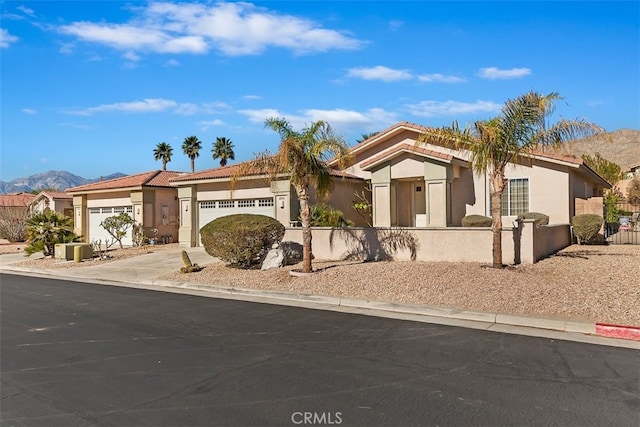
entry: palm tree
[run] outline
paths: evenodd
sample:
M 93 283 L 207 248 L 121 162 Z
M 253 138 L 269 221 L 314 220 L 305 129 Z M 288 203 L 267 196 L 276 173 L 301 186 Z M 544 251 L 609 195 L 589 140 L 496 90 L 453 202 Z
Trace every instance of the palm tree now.
M 163 170 L 166 171 L 166 167 L 167 163 L 171 161 L 171 158 L 173 154 L 173 149 L 168 143 L 164 142 L 159 142 L 153 152 L 155 161 L 162 160 Z
M 422 142 L 450 145 L 457 149 L 464 149 L 470 151 L 470 160 L 473 170 L 478 174 L 488 173 L 491 186 L 491 207 L 493 242 L 492 264 L 493 268 L 502 268 L 502 195 L 506 185 L 505 169 L 509 163 L 517 163 L 527 160 L 531 161 L 531 156 L 545 147 L 555 147 L 574 138 L 599 134 L 605 132 L 600 126 L 581 120 L 561 120 L 549 127 L 546 120 L 554 111 L 555 101 L 564 99 L 554 92 L 546 95 L 534 92 L 529 92 L 514 99 L 506 101 L 499 116 L 489 120 L 475 122 L 473 126 L 461 130 L 455 121 L 451 126 L 425 132 L 418 140 L 418 144 Z
M 333 182 L 327 160 L 332 157 L 340 168 L 344 166 L 348 159 L 348 148 L 343 138 L 335 135 L 329 124 L 323 121 L 312 122 L 311 126 L 298 132 L 293 130 L 290 124 L 283 118 L 270 118 L 265 121 L 265 126 L 280 134 L 281 141 L 277 151 L 274 155 L 267 151 L 257 155 L 253 160 L 243 164 L 233 179 L 232 184 L 243 175 L 257 172 L 266 174 L 271 182 L 280 179 L 284 176 L 288 176 L 291 184 L 295 190 L 300 203 L 300 214 L 302 226 L 303 244 L 303 272 L 308 273 L 312 272 L 311 262 L 312 248 L 311 215 L 309 197 L 309 187 L 313 186 L 318 197 L 322 198 L 331 190 Z
M 370 132 L 366 133 L 362 133 L 360 137 L 356 139 L 356 143 L 360 143 L 378 134 L 380 132 Z
M 220 159 L 220 166 L 224 167 L 227 163 L 227 160 L 235 160 L 235 156 L 233 148 L 234 146 L 232 141 L 225 137 L 217 137 L 212 149 L 213 159 Z
M 199 152 L 202 147 L 201 142 L 196 136 L 190 136 L 185 138 L 182 145 L 182 149 L 184 154 L 188 156 L 191 162 L 191 172 L 193 173 L 195 170 L 195 158 L 199 156 Z

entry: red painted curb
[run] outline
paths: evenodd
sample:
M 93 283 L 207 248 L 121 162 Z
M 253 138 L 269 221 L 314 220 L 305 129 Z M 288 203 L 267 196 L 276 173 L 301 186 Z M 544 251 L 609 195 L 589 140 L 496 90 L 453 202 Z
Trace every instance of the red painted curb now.
M 614 325 L 608 324 L 596 323 L 596 335 L 608 337 L 620 338 L 624 339 L 635 340 L 640 341 L 640 327 Z

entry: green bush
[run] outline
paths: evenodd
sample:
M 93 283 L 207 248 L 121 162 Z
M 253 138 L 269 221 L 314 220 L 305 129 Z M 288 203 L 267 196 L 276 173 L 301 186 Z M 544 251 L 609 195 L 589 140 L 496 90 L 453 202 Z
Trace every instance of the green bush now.
M 531 219 L 535 220 L 534 221 L 537 226 L 548 225 L 549 223 L 549 216 L 546 215 L 541 213 L 535 212 L 528 212 L 526 213 L 518 216 L 518 220 Z
M 597 237 L 604 220 L 602 216 L 594 214 L 583 214 L 572 217 L 571 222 L 574 233 L 578 239 L 578 243 L 582 244 L 589 243 L 593 243 Z
M 468 215 L 462 218 L 462 227 L 492 227 L 492 218 L 480 215 L 474 215 Z
M 319 227 L 336 227 L 334 228 L 352 226 L 354 223 L 346 219 L 343 212 L 324 203 L 319 203 L 311 206 L 311 225 Z
M 280 243 L 285 233 L 285 227 L 278 221 L 265 215 L 235 214 L 222 217 L 214 220 L 202 227 L 200 231 L 201 239 L 207 253 L 226 262 L 232 267 L 248 269 L 259 266 L 274 243 Z
M 37 252 L 41 252 L 46 256 L 54 256 L 55 244 L 76 242 L 80 238 L 73 232 L 73 220 L 55 211 L 46 210 L 42 213 L 36 214 L 29 218 L 26 223 L 25 231 L 28 244 L 25 248 L 26 255 L 29 256 Z

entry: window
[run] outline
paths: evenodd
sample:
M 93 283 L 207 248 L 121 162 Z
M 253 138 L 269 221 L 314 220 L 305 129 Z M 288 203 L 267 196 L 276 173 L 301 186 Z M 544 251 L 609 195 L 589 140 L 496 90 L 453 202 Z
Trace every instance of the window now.
M 203 209 L 214 209 L 216 206 L 216 202 L 214 201 L 202 201 L 204 202 L 200 202 L 200 208 Z
M 261 207 L 267 207 L 274 206 L 274 200 L 271 198 L 267 199 L 259 199 L 258 202 L 258 206 Z
M 528 178 L 519 178 L 517 179 L 510 179 L 508 180 L 502 195 L 502 216 L 517 216 L 525 213 L 529 211 L 529 182 Z
M 89 211 L 90 214 L 100 214 L 100 208 L 90 208 Z
M 219 208 L 234 208 L 235 206 L 235 202 L 232 200 L 226 200 L 222 201 L 219 201 L 218 204 Z
M 255 200 L 251 199 L 252 200 L 239 200 L 238 203 L 238 207 L 241 208 L 245 208 L 254 207 L 255 205 Z

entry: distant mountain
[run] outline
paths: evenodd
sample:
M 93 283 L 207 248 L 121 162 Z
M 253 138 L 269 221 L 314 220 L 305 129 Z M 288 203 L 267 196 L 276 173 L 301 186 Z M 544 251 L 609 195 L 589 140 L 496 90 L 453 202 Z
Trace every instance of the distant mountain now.
M 116 173 L 98 178 L 94 179 L 87 179 L 66 171 L 50 171 L 33 175 L 23 178 L 18 178 L 8 182 L 0 181 L 0 193 L 28 192 L 35 190 L 46 188 L 50 189 L 55 188 L 62 191 L 72 187 L 125 176 L 123 173 Z
M 586 138 L 574 141 L 563 146 L 560 151 L 564 154 L 573 155 L 579 159 L 584 154 L 592 156 L 596 153 L 600 153 L 601 156 L 619 165 L 623 171 L 628 170 L 629 166 L 636 164 L 640 162 L 640 130 L 623 129 L 608 133 L 610 140 L 603 136 Z

